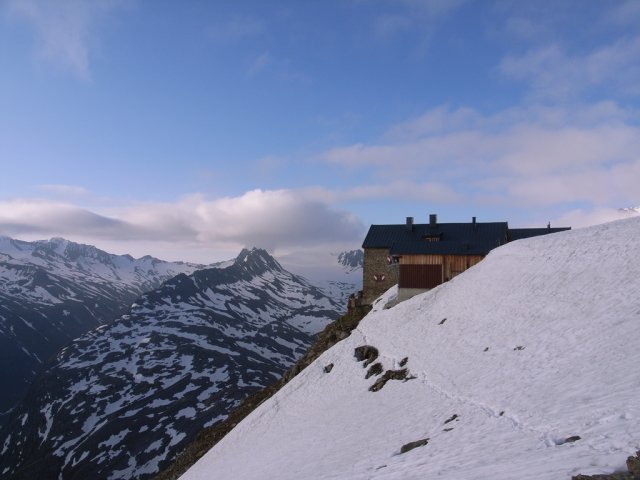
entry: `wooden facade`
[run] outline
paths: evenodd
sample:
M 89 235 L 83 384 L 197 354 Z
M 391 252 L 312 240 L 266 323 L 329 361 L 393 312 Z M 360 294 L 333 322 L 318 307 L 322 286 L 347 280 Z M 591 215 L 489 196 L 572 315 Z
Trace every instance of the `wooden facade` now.
M 425 254 L 421 255 L 402 255 L 399 260 L 400 265 L 399 284 L 399 288 L 418 288 L 429 289 L 449 280 L 481 261 L 485 257 L 482 255 L 434 255 Z

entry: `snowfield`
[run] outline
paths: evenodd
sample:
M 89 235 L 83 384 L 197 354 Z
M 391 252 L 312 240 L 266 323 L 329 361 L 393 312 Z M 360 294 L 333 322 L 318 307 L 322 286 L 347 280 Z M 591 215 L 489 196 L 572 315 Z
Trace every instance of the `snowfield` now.
M 386 310 L 384 306 L 396 293 L 389 290 L 349 338 L 333 347 L 243 421 L 181 478 L 185 480 L 224 479 L 442 479 L 567 480 L 576 474 L 610 473 L 624 468 L 626 458 L 640 448 L 640 218 L 636 217 L 612 223 L 514 242 L 493 251 L 484 261 L 446 284 Z M 354 357 L 355 348 L 365 345 L 374 346 L 380 354 L 371 364 L 381 363 L 382 371 L 408 369 L 405 380 L 389 380 L 378 392 L 368 390 L 382 375 L 365 378 L 368 368 Z M 426 444 L 401 454 L 401 446 L 426 438 Z M 330 373 L 324 368 L 333 363 Z

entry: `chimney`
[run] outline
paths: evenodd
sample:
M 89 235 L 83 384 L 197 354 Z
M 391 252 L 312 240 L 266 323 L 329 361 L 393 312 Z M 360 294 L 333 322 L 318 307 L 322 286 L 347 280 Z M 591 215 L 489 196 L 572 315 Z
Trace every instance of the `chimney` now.
M 431 227 L 435 227 L 437 224 L 437 214 L 430 214 L 429 217 L 429 222 Z
M 472 218 L 472 229 L 475 231 L 477 227 L 476 221 L 476 217 L 474 215 Z
M 408 231 L 412 231 L 413 229 L 413 217 L 406 217 L 406 230 Z

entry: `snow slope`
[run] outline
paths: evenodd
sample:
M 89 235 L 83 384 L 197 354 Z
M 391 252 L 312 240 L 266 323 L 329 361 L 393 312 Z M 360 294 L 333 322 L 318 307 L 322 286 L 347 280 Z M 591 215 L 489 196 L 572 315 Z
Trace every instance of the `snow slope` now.
M 442 286 L 389 309 L 381 308 L 394 294 L 390 290 L 350 337 L 332 348 L 242 422 L 184 475 L 183 480 L 222 479 L 422 479 L 563 480 L 575 474 L 609 473 L 624 467 L 625 459 L 640 447 L 640 292 L 640 217 L 612 223 L 514 242 L 494 250 L 483 262 Z M 400 363 L 407 356 L 407 380 L 389 380 L 379 392 L 368 390 L 381 375 L 365 379 L 366 368 L 354 356 L 354 349 L 363 345 L 376 346 L 383 370 L 401 370 Z M 427 438 L 429 443 L 401 455 L 400 450 L 404 444 Z M 334 364 L 329 374 L 323 367 Z

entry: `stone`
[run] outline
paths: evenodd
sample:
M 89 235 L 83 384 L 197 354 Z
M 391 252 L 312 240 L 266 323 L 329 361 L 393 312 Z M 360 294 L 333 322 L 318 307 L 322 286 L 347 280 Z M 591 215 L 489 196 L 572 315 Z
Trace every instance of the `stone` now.
M 376 347 L 366 345 L 355 348 L 354 355 L 357 361 L 364 361 L 363 367 L 367 368 L 366 367 L 374 361 L 378 357 L 379 353 Z
M 429 438 L 425 438 L 420 440 L 410 442 L 402 446 L 400 450 L 400 454 L 403 454 L 408 452 L 416 448 L 424 446 L 428 444 Z
M 379 375 L 383 372 L 383 368 L 382 364 L 378 362 L 372 365 L 367 372 L 366 376 L 364 377 L 367 379 L 375 375 Z
M 382 377 L 379 378 L 369 389 L 369 391 L 376 392 L 382 389 L 386 383 L 390 380 L 403 380 L 407 377 L 408 369 L 403 369 L 401 370 L 387 370 Z

